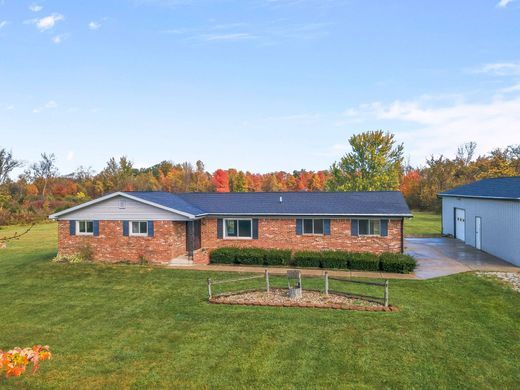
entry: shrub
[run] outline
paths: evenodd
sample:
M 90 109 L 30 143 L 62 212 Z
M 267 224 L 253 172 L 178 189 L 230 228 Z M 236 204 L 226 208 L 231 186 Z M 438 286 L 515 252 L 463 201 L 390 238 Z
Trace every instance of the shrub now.
M 372 253 L 364 252 L 351 252 L 349 258 L 349 268 L 353 270 L 372 271 L 379 271 L 379 256 Z
M 385 272 L 406 273 L 410 273 L 415 269 L 416 265 L 416 260 L 412 256 L 404 254 L 394 253 L 383 253 L 380 257 L 380 269 Z
M 291 251 L 287 250 L 253 248 L 223 247 L 211 251 L 210 256 L 210 263 L 231 264 L 258 265 L 287 265 L 290 263 L 291 255 Z
M 320 253 L 322 253 L 321 266 L 322 268 L 343 269 L 349 269 L 349 255 L 352 253 L 341 251 L 325 251 Z
M 294 254 L 294 265 L 298 267 L 321 267 L 322 252 L 304 251 L 299 251 Z

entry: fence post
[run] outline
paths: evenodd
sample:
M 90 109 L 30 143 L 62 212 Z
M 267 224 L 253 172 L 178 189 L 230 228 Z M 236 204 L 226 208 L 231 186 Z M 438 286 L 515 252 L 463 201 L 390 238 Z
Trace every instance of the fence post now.
M 269 272 L 267 268 L 265 271 L 266 287 L 266 291 L 268 295 L 270 293 L 270 289 Z
M 212 283 L 211 278 L 208 278 L 207 282 L 208 284 L 208 291 L 209 299 L 213 298 L 212 297 Z
M 325 295 L 329 296 L 329 282 L 328 273 L 329 272 L 325 271 Z
M 388 285 L 389 287 L 389 281 L 387 280 L 385 280 L 384 299 L 384 306 L 387 307 L 388 307 L 389 294 L 389 290 Z

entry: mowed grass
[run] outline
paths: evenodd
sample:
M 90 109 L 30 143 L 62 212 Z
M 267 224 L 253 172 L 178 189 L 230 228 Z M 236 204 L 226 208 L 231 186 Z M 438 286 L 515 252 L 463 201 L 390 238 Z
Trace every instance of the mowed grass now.
M 278 308 L 211 305 L 206 302 L 206 278 L 221 279 L 237 275 L 123 265 L 62 265 L 49 262 L 56 252 L 56 225 L 46 224 L 37 226 L 30 234 L 0 250 L 0 349 L 49 343 L 54 355 L 53 360 L 43 363 L 38 374 L 0 380 L 0 386 L 11 388 L 122 388 L 223 388 L 234 389 L 251 388 L 304 389 L 325 388 L 517 388 L 520 381 L 520 294 L 496 282 L 465 274 L 425 281 L 390 281 L 390 301 L 402 310 L 397 313 L 382 313 L 293 308 Z M 321 282 L 304 279 L 304 283 L 318 286 Z M 14 229 L 0 229 L 0 237 Z M 283 278 L 274 282 L 284 284 Z
M 441 215 L 437 213 L 422 211 L 412 211 L 413 217 L 405 220 L 404 231 L 405 235 L 439 236 L 441 235 Z

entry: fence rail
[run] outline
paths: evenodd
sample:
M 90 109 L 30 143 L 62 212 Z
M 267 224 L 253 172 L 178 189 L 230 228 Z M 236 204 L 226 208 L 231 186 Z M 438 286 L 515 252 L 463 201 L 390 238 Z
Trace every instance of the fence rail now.
M 361 298 L 365 299 L 372 300 L 378 303 L 383 303 L 386 308 L 389 304 L 389 281 L 386 279 L 384 283 L 378 282 L 372 282 L 355 280 L 344 278 L 334 277 L 330 277 L 327 272 L 324 273 L 325 285 L 325 294 L 328 295 L 330 291 L 335 294 L 344 295 L 344 296 Z M 384 287 L 384 297 L 379 297 L 367 295 L 357 294 L 346 292 L 342 292 L 329 289 L 329 280 L 333 280 L 342 282 L 382 287 Z
M 228 294 L 230 293 L 217 294 L 213 294 L 212 286 L 222 284 L 238 282 L 247 280 L 258 279 L 265 279 L 266 283 L 266 292 L 268 293 L 270 292 L 269 271 L 266 269 L 263 275 L 259 275 L 239 278 L 230 279 L 222 280 L 215 281 L 208 277 L 207 283 L 208 289 L 208 296 L 210 300 L 213 296 L 224 295 Z

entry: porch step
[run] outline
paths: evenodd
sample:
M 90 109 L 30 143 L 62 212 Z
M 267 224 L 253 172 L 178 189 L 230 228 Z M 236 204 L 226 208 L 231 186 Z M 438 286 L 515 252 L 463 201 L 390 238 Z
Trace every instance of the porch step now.
M 183 255 L 171 260 L 170 259 L 169 265 L 172 266 L 189 266 L 193 265 L 193 261 L 189 259 L 187 255 Z

